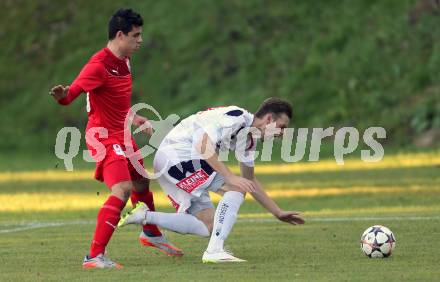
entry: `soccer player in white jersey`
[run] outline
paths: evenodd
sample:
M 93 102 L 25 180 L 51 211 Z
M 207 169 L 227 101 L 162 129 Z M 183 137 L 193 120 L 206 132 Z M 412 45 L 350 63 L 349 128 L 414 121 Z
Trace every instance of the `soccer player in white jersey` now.
M 264 191 L 261 184 L 255 177 L 253 159 L 257 139 L 263 139 L 267 136 L 281 137 L 292 116 L 292 108 L 289 103 L 277 98 L 269 98 L 262 103 L 255 115 L 237 106 L 213 108 L 193 115 L 181 121 L 163 140 L 155 156 L 154 169 L 158 176 L 158 181 L 176 209 L 178 213 L 166 213 L 151 211 L 142 203 L 121 219 L 118 225 L 121 227 L 128 224 L 153 224 L 183 234 L 193 234 L 211 238 L 202 258 L 202 262 L 244 262 L 224 249 L 224 242 L 228 236 L 236 220 L 239 207 L 243 203 L 246 193 L 250 193 L 263 207 L 280 220 L 294 225 L 305 223 L 297 211 L 283 211 Z M 235 175 L 219 158 L 225 150 L 234 151 L 240 164 L 241 176 Z M 219 193 L 222 197 L 216 210 L 211 200 L 208 191 Z

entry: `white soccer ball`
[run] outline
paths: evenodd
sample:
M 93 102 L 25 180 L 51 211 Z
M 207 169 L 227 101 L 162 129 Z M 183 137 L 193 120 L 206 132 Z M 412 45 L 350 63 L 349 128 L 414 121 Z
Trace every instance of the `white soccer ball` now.
M 396 240 L 392 231 L 388 228 L 384 226 L 379 225 L 375 225 L 366 229 L 362 234 L 360 243 L 362 251 L 370 258 L 376 258 L 389 257 L 394 249 L 396 244 Z

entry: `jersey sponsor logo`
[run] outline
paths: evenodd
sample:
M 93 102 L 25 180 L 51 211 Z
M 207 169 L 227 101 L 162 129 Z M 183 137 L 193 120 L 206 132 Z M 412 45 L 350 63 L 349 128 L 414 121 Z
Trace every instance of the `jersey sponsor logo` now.
M 194 190 L 202 185 L 209 179 L 209 175 L 202 169 L 199 169 L 187 177 L 180 181 L 175 184 L 181 189 L 188 193 L 190 193 Z
M 116 77 L 120 77 L 129 76 L 130 74 L 130 70 L 126 67 L 124 65 L 120 66 L 106 65 L 105 68 L 107 72 L 110 76 Z
M 168 173 L 169 175 L 178 181 L 180 181 L 184 179 L 188 173 L 193 173 L 197 170 L 193 167 L 195 163 L 197 166 L 197 161 L 200 165 L 199 167 L 204 170 L 204 172 L 210 175 L 214 172 L 213 168 L 204 160 L 190 160 L 188 161 L 184 161 L 169 168 Z
M 125 157 L 125 153 L 124 152 L 119 144 L 113 144 L 113 148 L 114 152 L 118 155 L 123 156 Z

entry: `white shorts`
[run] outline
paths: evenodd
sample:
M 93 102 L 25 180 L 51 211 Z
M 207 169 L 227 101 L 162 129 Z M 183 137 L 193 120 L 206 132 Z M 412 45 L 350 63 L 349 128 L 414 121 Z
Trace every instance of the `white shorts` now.
M 221 188 L 225 182 L 223 177 L 211 168 L 205 160 L 195 160 L 185 161 L 175 164 L 168 164 L 168 159 L 165 154 L 158 150 L 153 163 L 155 173 L 162 172 L 158 179 L 159 184 L 170 200 L 172 204 L 178 212 L 183 212 L 195 215 L 202 210 L 214 207 L 209 195 L 209 191 L 215 192 Z

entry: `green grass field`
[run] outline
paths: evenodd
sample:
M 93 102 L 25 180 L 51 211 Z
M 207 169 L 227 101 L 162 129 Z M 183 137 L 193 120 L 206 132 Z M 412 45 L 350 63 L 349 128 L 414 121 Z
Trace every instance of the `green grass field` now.
M 110 281 L 163 281 L 406 281 L 437 281 L 440 276 L 439 262 L 440 208 L 440 154 L 436 152 L 422 158 L 420 154 L 409 155 L 401 165 L 392 158 L 383 160 L 386 165 L 371 165 L 359 168 L 349 161 L 345 167 L 294 164 L 298 171 L 288 172 L 282 170 L 262 173 L 260 178 L 267 190 L 283 208 L 303 211 L 307 222 L 304 226 L 290 226 L 273 219 L 250 198 L 242 206 L 239 219 L 227 243 L 228 247 L 239 257 L 249 261 L 241 264 L 207 265 L 201 263 L 201 257 L 208 239 L 179 235 L 167 231 L 167 236 L 186 252 L 183 258 L 169 258 L 149 249 L 141 248 L 137 240 L 138 228 L 131 226 L 117 231 L 108 247 L 109 257 L 124 265 L 124 270 L 81 270 L 82 257 L 87 253 L 94 228 L 95 215 L 108 193 L 102 184 L 92 180 L 47 179 L 43 177 L 33 179 L 0 173 L 0 281 Z M 359 247 L 359 238 L 364 229 L 373 224 L 387 225 L 394 233 L 397 239 L 397 246 L 392 256 L 386 259 L 370 259 L 363 255 Z M 153 182 L 152 189 L 157 192 L 157 210 L 171 211 L 157 184 Z

